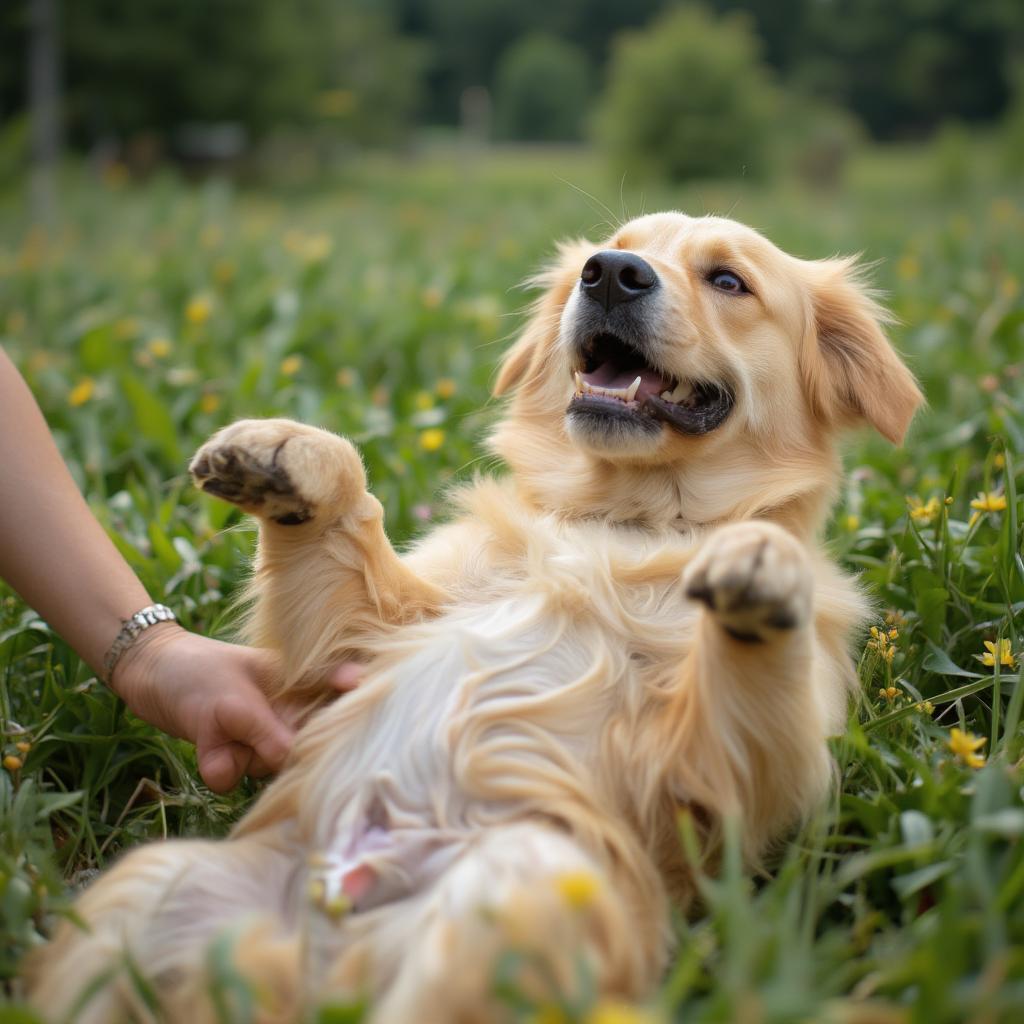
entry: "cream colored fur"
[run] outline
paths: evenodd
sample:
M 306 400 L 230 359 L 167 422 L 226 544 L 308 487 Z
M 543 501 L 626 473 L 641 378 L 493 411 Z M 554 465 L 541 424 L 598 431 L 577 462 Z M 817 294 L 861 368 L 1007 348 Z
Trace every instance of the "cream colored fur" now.
M 603 245 L 643 255 L 660 276 L 666 368 L 680 377 L 732 380 L 738 401 L 729 419 L 710 435 L 685 437 L 665 426 L 655 445 L 628 454 L 594 451 L 567 430 L 565 410 L 573 389 L 565 326 L 574 314 L 581 265 L 597 247 L 581 241 L 562 248 L 529 324 L 504 360 L 495 389 L 512 397 L 490 443 L 512 470 L 505 480 L 482 478 L 453 494 L 453 517 L 401 558 L 389 546 L 358 455 L 348 440 L 285 420 L 241 421 L 211 438 L 192 463 L 197 480 L 261 518 L 249 641 L 282 650 L 286 667 L 279 689 L 316 705 L 319 678 L 342 657 L 365 659 L 369 673 L 358 691 L 315 712 L 301 732 L 289 765 L 225 842 L 169 842 L 135 850 L 89 889 L 76 905 L 89 930 L 65 923 L 32 965 L 34 1003 L 56 1022 L 97 975 L 111 973 L 79 1018 L 86 1023 L 148 1018 L 122 965 L 124 949 L 165 1000 L 170 1021 L 212 1022 L 207 947 L 231 940 L 235 967 L 261 991 L 260 1021 L 295 1021 L 320 1001 L 366 994 L 380 1022 L 486 1022 L 506 1019 L 491 986 L 502 949 L 525 951 L 517 982 L 539 998 L 578 993 L 584 962 L 602 992 L 641 998 L 655 986 L 669 951 L 669 908 L 688 899 L 690 880 L 678 838 L 678 813 L 687 808 L 700 827 L 709 859 L 725 816 L 738 817 L 751 863 L 821 800 L 831 780 L 826 737 L 842 728 L 853 673 L 846 647 L 867 608 L 854 583 L 828 561 L 818 541 L 839 480 L 836 433 L 864 421 L 899 442 L 920 400 L 918 388 L 881 333 L 884 318 L 847 261 L 801 262 L 735 222 L 670 213 L 645 217 L 623 226 Z M 331 885 L 369 877 L 352 913 L 336 919 L 324 909 Z M 737 298 L 710 288 L 706 275 L 722 265 L 744 276 L 754 295 Z M 561 889 L 590 878 L 593 896 L 571 907 Z

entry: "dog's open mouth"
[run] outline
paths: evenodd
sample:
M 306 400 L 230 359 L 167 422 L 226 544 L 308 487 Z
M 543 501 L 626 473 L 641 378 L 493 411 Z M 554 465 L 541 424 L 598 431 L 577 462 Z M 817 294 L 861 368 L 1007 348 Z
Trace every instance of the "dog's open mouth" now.
M 735 400 L 728 385 L 708 381 L 676 379 L 651 366 L 640 352 L 613 334 L 601 332 L 583 348 L 583 366 L 574 371 L 575 392 L 568 408 L 569 413 L 590 416 L 606 416 L 618 420 L 633 417 L 663 421 L 682 434 L 705 434 L 718 427 L 730 414 Z

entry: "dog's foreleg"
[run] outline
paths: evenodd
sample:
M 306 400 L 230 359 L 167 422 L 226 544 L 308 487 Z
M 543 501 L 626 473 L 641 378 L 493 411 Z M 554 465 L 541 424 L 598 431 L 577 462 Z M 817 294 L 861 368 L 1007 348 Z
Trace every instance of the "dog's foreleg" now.
M 362 645 L 388 627 L 432 614 L 444 599 L 438 588 L 415 574 L 401 561 L 385 536 L 381 504 L 368 492 L 365 471 L 356 449 L 348 440 L 320 429 L 281 419 L 239 421 L 219 432 L 199 449 L 189 469 L 202 490 L 237 505 L 260 520 L 260 543 L 250 595 L 255 599 L 246 634 L 247 642 L 276 649 L 284 654 L 282 690 L 299 691 L 317 686 L 325 673 L 340 661 L 357 654 Z
M 839 671 L 816 641 L 813 614 L 813 576 L 809 555 L 791 534 L 769 522 L 750 521 L 722 527 L 706 538 L 683 577 L 687 596 L 704 604 L 679 692 L 680 706 L 674 725 L 680 747 L 677 786 L 683 796 L 713 815 L 736 815 L 741 821 L 748 856 L 755 857 L 772 837 L 807 813 L 827 787 L 832 772 L 826 745 L 828 714 L 826 690 L 835 687 L 816 676 Z

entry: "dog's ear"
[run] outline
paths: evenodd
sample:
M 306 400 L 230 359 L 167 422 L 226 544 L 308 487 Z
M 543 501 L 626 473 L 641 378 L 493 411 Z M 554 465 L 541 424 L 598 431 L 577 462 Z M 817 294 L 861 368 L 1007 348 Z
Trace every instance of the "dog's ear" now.
M 830 424 L 866 420 L 891 442 L 900 445 L 923 397 L 914 378 L 887 340 L 884 329 L 894 318 L 874 300 L 853 258 L 819 261 L 811 264 L 811 310 L 801 360 L 807 390 L 815 414 Z
M 527 280 L 526 287 L 543 288 L 543 293 L 533 306 L 530 318 L 519 337 L 503 356 L 492 391 L 497 398 L 528 380 L 541 370 L 553 339 L 557 334 L 562 310 L 578 280 L 583 265 L 596 248 L 592 243 L 582 239 L 560 243 L 555 258 L 542 270 Z

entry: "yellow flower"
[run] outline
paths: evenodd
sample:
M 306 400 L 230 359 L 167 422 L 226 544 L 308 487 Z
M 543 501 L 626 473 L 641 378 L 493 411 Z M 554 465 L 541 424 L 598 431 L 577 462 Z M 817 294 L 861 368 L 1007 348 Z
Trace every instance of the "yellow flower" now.
M 2 764 L 4 768 L 13 773 L 19 771 L 23 766 L 23 761 L 18 757 L 14 755 L 8 755 L 3 758 Z
M 423 391 L 418 391 L 414 397 L 414 403 L 417 409 L 424 411 L 431 409 L 435 403 L 433 397 L 429 392 Z
M 126 317 L 117 320 L 113 325 L 113 333 L 118 340 L 128 340 L 136 336 L 139 332 L 139 325 L 138 321 L 130 317 Z
M 19 752 L 23 754 L 28 753 L 31 749 L 31 743 L 24 741 L 22 741 L 15 744 L 15 745 Z
M 212 312 L 212 302 L 208 296 L 202 295 L 196 295 L 186 304 L 185 313 L 186 321 L 195 326 L 200 326 L 208 320 Z
M 940 504 L 937 496 L 932 495 L 927 503 L 923 503 L 919 497 L 912 495 L 907 498 L 909 513 L 913 520 L 923 525 L 929 524 L 939 512 Z
M 915 706 L 916 710 L 919 712 L 930 715 L 934 712 L 934 706 L 931 701 L 925 700 L 924 702 L 918 702 Z
M 918 258 L 912 253 L 905 253 L 898 262 L 897 269 L 900 277 L 904 280 L 912 280 L 916 278 L 920 275 L 920 264 Z
M 979 737 L 969 732 L 965 732 L 956 727 L 952 727 L 948 742 L 948 746 L 955 756 L 969 767 L 980 768 L 985 764 L 985 756 L 977 752 L 988 741 L 983 737 Z
M 889 687 L 880 688 L 878 692 L 879 697 L 892 702 L 900 693 L 899 689 L 894 686 L 887 686 Z
M 219 409 L 221 402 L 219 396 L 211 392 L 205 392 L 200 399 L 200 410 L 204 413 L 211 414 Z
M 81 406 L 87 402 L 93 397 L 95 390 L 95 381 L 90 377 L 85 377 L 80 380 L 71 390 L 68 397 L 69 404 L 73 407 L 77 407 Z
M 436 388 L 436 392 L 439 397 L 444 400 L 451 398 L 456 393 L 457 387 L 456 382 L 450 378 L 443 378 L 437 382 Z
M 225 259 L 221 259 L 214 264 L 213 271 L 213 275 L 215 280 L 219 285 L 224 286 L 228 284 L 235 278 L 237 270 L 235 265 L 232 261 Z
M 431 428 L 422 432 L 419 439 L 420 446 L 426 451 L 431 452 L 437 451 L 443 446 L 445 439 L 445 435 L 444 431 L 438 428 Z
M 998 658 L 999 664 L 1012 669 L 1016 664 L 1016 658 L 1012 651 L 1010 640 L 1005 638 L 1000 640 L 997 647 L 996 643 L 991 641 L 984 641 L 985 653 L 977 656 L 984 665 L 994 667 Z
M 570 1019 L 562 1008 L 555 1004 L 547 1004 L 542 1006 L 527 1019 L 529 1024 L 569 1024 Z
M 603 1000 L 584 1017 L 584 1024 L 657 1024 L 663 1019 L 653 1011 L 615 1000 Z
M 854 514 L 850 514 L 845 517 L 844 522 L 845 528 L 850 531 L 854 531 L 859 527 L 860 521 L 859 516 Z
M 994 454 L 993 461 L 993 466 L 998 470 L 1004 469 L 1006 464 L 1005 454 L 1002 452 Z
M 280 365 L 280 371 L 283 376 L 294 376 L 302 367 L 303 361 L 301 356 L 293 354 L 286 357 L 282 361 Z
M 898 630 L 894 627 L 887 630 L 873 625 L 870 629 L 870 638 L 867 642 L 867 648 L 875 651 L 887 662 L 892 662 L 895 654 L 895 647 L 892 642 L 899 637 Z
M 161 337 L 150 339 L 147 346 L 149 352 L 156 358 L 164 358 L 170 354 L 172 350 L 171 342 L 167 338 Z
M 600 881 L 593 873 L 586 871 L 577 871 L 560 874 L 555 880 L 556 887 L 564 902 L 574 909 L 584 909 L 592 904 L 596 898 L 600 889 Z
M 978 497 L 970 502 L 970 507 L 980 512 L 999 512 L 1006 509 L 1006 498 L 1004 494 L 993 492 L 979 492 Z

